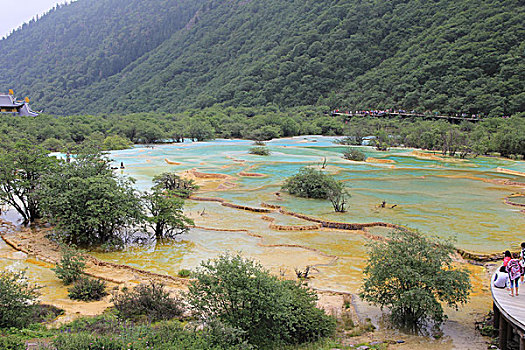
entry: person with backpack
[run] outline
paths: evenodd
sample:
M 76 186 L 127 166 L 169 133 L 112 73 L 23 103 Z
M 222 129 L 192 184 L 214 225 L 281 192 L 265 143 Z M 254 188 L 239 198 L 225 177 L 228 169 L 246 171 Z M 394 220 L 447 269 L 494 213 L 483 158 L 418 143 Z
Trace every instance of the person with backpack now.
M 520 262 L 521 264 L 522 270 L 521 279 L 521 283 L 523 283 L 523 278 L 525 274 L 524 275 L 523 271 L 525 268 L 525 242 L 521 242 Z
M 523 269 L 518 258 L 519 257 L 517 253 L 514 253 L 512 259 L 507 263 L 506 269 L 509 275 L 510 285 L 510 296 L 518 296 L 518 283 L 523 271 Z M 514 292 L 515 289 L 515 294 Z

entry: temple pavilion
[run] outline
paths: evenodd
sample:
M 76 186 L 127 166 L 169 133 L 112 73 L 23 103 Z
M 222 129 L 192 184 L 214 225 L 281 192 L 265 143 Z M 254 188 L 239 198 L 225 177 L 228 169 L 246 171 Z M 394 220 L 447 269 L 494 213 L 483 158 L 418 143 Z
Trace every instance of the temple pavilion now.
M 8 114 L 16 116 L 38 116 L 38 113 L 31 110 L 28 103 L 28 100 L 24 101 L 16 101 L 12 95 L 8 95 L 0 94 L 0 114 Z

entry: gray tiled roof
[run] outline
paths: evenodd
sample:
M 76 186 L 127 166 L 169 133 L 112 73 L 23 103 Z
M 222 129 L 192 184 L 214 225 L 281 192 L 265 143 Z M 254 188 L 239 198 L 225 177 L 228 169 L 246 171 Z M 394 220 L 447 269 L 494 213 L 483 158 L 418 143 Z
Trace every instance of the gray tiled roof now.
M 11 95 L 0 95 L 0 106 L 3 107 L 14 107 L 22 105 L 20 104 L 15 102 Z

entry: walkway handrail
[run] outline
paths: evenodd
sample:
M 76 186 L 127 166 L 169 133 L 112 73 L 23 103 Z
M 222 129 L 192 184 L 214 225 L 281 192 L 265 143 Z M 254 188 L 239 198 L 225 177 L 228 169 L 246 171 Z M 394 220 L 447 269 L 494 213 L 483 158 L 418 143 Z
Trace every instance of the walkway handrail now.
M 515 332 L 520 340 L 520 350 L 525 350 L 525 303 L 521 304 L 525 300 L 518 296 L 513 297 L 509 295 L 506 288 L 498 288 L 494 286 L 494 282 L 495 274 L 491 277 L 490 287 L 493 300 L 494 322 L 494 328 L 499 330 L 499 348 L 502 350 L 508 350 L 508 342 L 512 337 Z

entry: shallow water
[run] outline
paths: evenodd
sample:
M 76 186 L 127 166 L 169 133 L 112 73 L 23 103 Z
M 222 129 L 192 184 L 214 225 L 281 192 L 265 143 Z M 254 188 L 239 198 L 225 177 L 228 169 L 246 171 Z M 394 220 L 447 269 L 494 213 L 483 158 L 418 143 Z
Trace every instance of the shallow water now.
M 253 142 L 244 140 L 218 140 L 210 142 L 161 145 L 150 148 L 141 147 L 110 153 L 116 165 L 123 161 L 127 169 L 121 172 L 136 179 L 136 187 L 144 191 L 150 187 L 152 176 L 168 171 L 182 172 L 193 168 L 204 173 L 231 175 L 227 181 L 234 184 L 222 190 L 201 190 L 199 196 L 220 198 L 236 204 L 260 207 L 262 202 L 282 206 L 289 210 L 332 221 L 365 223 L 381 221 L 398 224 L 422 231 L 427 234 L 455 240 L 458 247 L 477 252 L 496 252 L 518 246 L 522 239 L 519 235 L 525 226 L 525 217 L 518 208 L 504 204 L 504 198 L 520 189 L 493 182 L 497 180 L 524 181 L 520 176 L 498 173 L 497 167 L 525 171 L 525 162 L 486 157 L 464 160 L 444 158 L 439 154 L 427 154 L 417 158 L 412 149 L 393 149 L 387 152 L 379 152 L 369 147 L 359 147 L 367 156 L 377 159 L 380 163 L 351 162 L 343 159 L 340 155 L 346 147 L 335 145 L 330 137 L 308 136 L 269 141 L 267 144 L 273 154 L 267 157 L 248 154 Z M 316 288 L 355 292 L 361 283 L 361 271 L 365 263 L 367 239 L 361 233 L 353 231 L 341 232 L 325 230 L 303 231 L 278 231 L 270 229 L 268 221 L 262 219 L 263 214 L 228 208 L 214 202 L 190 201 L 186 204 L 186 213 L 192 216 L 200 228 L 236 230 L 240 232 L 219 232 L 208 230 L 194 230 L 176 242 L 147 249 L 131 249 L 120 253 L 99 254 L 100 258 L 172 274 L 182 268 L 194 268 L 203 260 L 227 251 L 237 251 L 260 260 L 270 269 L 292 274 L 295 268 L 304 269 L 306 265 L 315 265 L 313 284 Z M 320 166 L 324 163 L 328 171 L 347 184 L 352 195 L 346 213 L 334 213 L 329 201 L 295 198 L 279 191 L 283 181 L 305 165 Z M 313 223 L 278 214 L 269 214 L 279 225 L 308 225 Z M 248 177 L 238 175 L 242 172 L 263 174 L 265 177 Z M 396 205 L 393 209 L 377 207 L 385 199 L 387 206 Z M 373 234 L 383 234 L 382 228 L 371 228 Z M 180 164 L 168 164 L 166 160 Z
M 520 209 L 503 203 L 505 198 L 524 189 L 501 184 L 503 180 L 525 182 L 525 177 L 497 172 L 497 167 L 525 172 L 525 162 L 483 157 L 466 160 L 441 158 L 440 154 L 428 154 L 419 159 L 411 149 L 394 149 L 382 153 L 368 147 L 359 147 L 367 156 L 377 159 L 374 163 L 346 161 L 340 156 L 345 147 L 333 145 L 334 138 L 307 136 L 267 142 L 272 154 L 267 157 L 248 154 L 253 142 L 242 140 L 218 140 L 210 142 L 161 145 L 151 148 L 139 147 L 109 154 L 117 167 L 122 161 L 126 168 L 117 172 L 135 178 L 137 189 L 146 190 L 152 186 L 152 176 L 168 171 L 181 172 L 194 169 L 200 172 L 231 175 L 228 180 L 216 180 L 216 186 L 205 186 L 197 195 L 201 197 L 217 197 L 236 204 L 261 208 L 262 202 L 281 206 L 289 210 L 332 221 L 364 223 L 379 221 L 403 225 L 430 235 L 454 239 L 458 247 L 477 252 L 496 252 L 518 247 L 525 227 L 525 216 Z M 157 272 L 175 275 L 182 268 L 196 269 L 202 260 L 215 257 L 224 252 L 240 252 L 244 255 L 256 259 L 273 272 L 293 278 L 295 269 L 303 270 L 307 266 L 313 266 L 310 286 L 320 289 L 357 293 L 362 282 L 362 270 L 366 262 L 368 240 L 361 231 L 340 231 L 323 229 L 303 231 L 278 231 L 271 228 L 269 218 L 279 225 L 311 225 L 311 222 L 276 213 L 256 213 L 225 207 L 219 203 L 187 200 L 186 211 L 200 228 L 193 229 L 174 242 L 143 247 L 130 247 L 123 252 L 94 254 L 99 258 Z M 351 195 L 346 213 L 334 213 L 329 201 L 295 198 L 279 191 L 283 181 L 304 166 L 322 166 L 325 162 L 326 170 L 348 185 Z M 451 318 L 445 327 L 445 338 L 438 342 L 446 347 L 461 347 L 455 324 L 466 324 L 490 308 L 490 296 L 487 291 L 486 272 L 480 268 L 473 268 L 474 294 L 468 307 L 459 312 L 451 312 Z M 377 227 L 368 230 L 373 234 L 385 235 L 389 229 Z M 0 258 L 1 267 L 21 263 Z M 263 174 L 261 178 L 241 176 L 243 172 Z M 377 207 L 383 200 L 394 209 Z M 221 182 L 229 183 L 219 190 Z
M 236 204 L 258 207 L 263 203 L 279 205 L 289 210 L 332 221 L 365 223 L 380 221 L 398 224 L 432 235 L 455 240 L 458 247 L 477 252 L 496 252 L 518 247 L 525 227 L 525 216 L 520 209 L 504 203 L 505 198 L 524 189 L 501 184 L 506 180 L 525 183 L 525 178 L 498 172 L 497 167 L 525 172 L 525 162 L 483 157 L 465 160 L 443 158 L 440 154 L 419 155 L 410 149 L 394 149 L 382 153 L 368 147 L 359 147 L 367 156 L 377 159 L 374 163 L 346 161 L 340 156 L 345 147 L 333 145 L 333 138 L 308 136 L 267 142 L 272 154 L 267 157 L 248 154 L 251 141 L 235 140 L 217 140 L 212 142 L 165 145 L 121 151 L 110 153 L 117 166 L 123 161 L 127 169 L 121 172 L 136 179 L 136 187 L 142 190 L 150 188 L 152 176 L 168 171 L 182 172 L 194 168 L 199 172 L 231 175 L 230 185 L 222 190 L 216 190 L 217 186 L 202 189 L 198 197 L 217 197 Z M 197 225 L 208 229 L 195 229 L 175 242 L 144 248 L 132 248 L 119 253 L 97 254 L 100 258 L 172 275 L 182 268 L 196 268 L 202 260 L 215 257 L 223 252 L 238 252 L 261 261 L 263 265 L 274 272 L 293 277 L 295 269 L 303 270 L 307 266 L 314 266 L 310 286 L 323 290 L 358 292 L 362 281 L 362 270 L 366 263 L 368 239 L 359 231 L 312 230 L 308 231 L 275 231 L 262 216 L 268 216 L 278 225 L 312 225 L 306 221 L 277 213 L 261 214 L 225 207 L 218 203 L 189 200 L 186 205 L 186 213 L 194 218 Z M 435 341 L 422 340 L 421 348 L 484 348 L 483 341 L 473 329 L 472 322 L 490 309 L 491 299 L 488 290 L 488 276 L 484 268 L 470 267 L 474 286 L 471 302 L 459 311 L 447 310 L 450 318 L 443 327 L 443 338 Z M 304 166 L 321 166 L 325 163 L 327 171 L 346 183 L 351 191 L 347 213 L 334 213 L 329 201 L 295 198 L 279 191 L 283 181 Z M 360 314 L 375 315 L 376 323 L 380 313 L 377 309 L 358 303 Z M 386 235 L 390 229 L 375 227 L 368 230 L 373 234 Z M 261 177 L 240 176 L 241 171 L 265 175 Z M 377 207 L 383 200 L 394 209 Z M 168 164 L 166 160 L 180 164 Z M 216 230 L 237 230 L 232 232 Z

